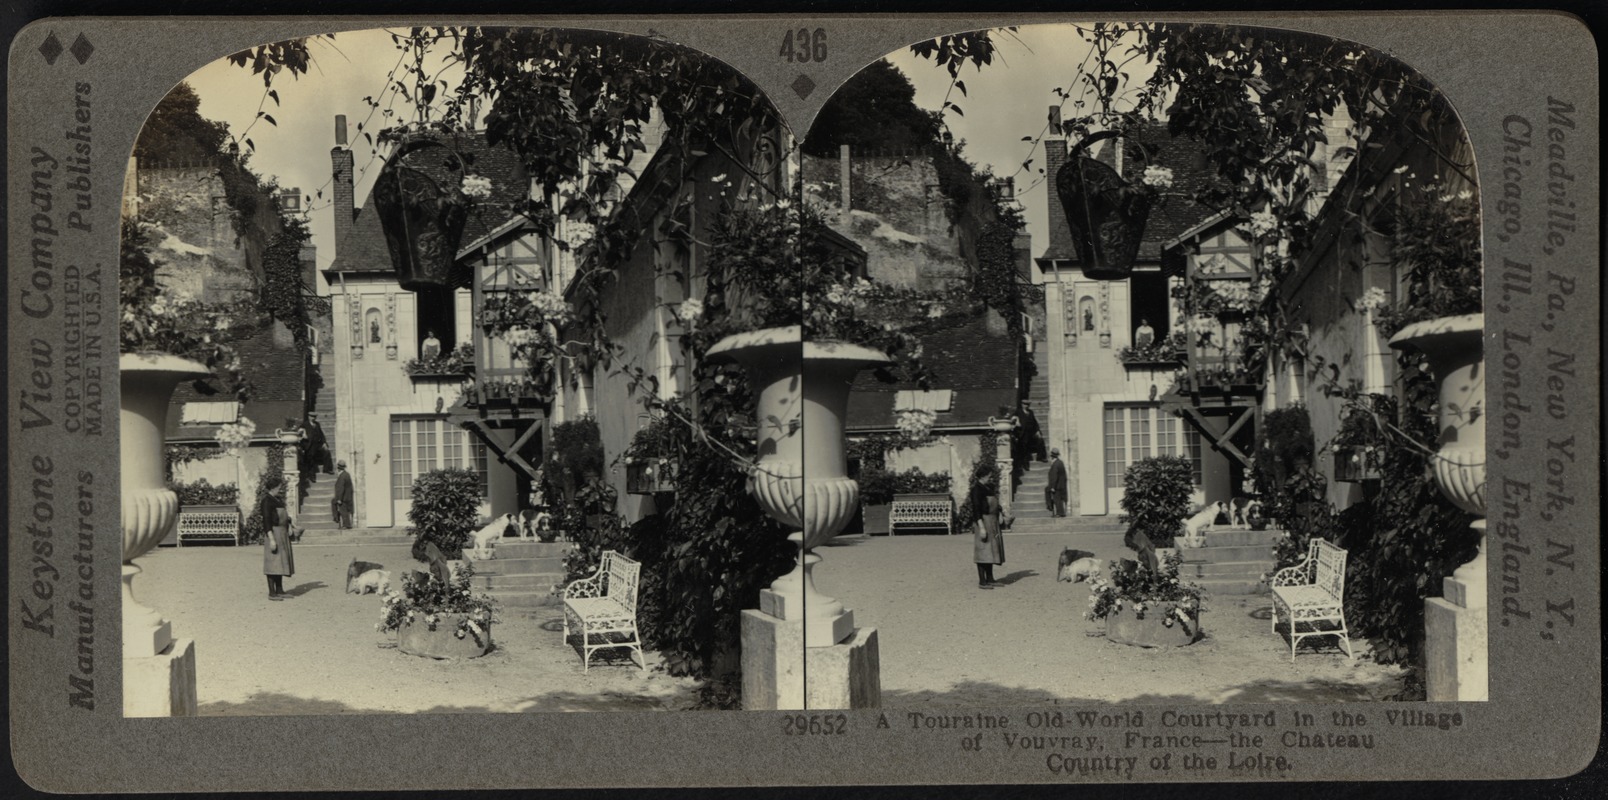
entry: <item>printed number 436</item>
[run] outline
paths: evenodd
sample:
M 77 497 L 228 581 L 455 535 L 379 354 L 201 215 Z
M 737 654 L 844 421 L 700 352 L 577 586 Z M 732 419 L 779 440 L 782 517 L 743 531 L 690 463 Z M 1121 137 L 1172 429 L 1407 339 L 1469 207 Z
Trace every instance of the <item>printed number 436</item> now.
M 801 28 L 796 31 L 789 30 L 784 37 L 779 54 L 782 59 L 799 63 L 826 62 L 828 53 L 826 41 L 826 31 L 822 28 L 817 28 L 812 31 L 806 28 Z

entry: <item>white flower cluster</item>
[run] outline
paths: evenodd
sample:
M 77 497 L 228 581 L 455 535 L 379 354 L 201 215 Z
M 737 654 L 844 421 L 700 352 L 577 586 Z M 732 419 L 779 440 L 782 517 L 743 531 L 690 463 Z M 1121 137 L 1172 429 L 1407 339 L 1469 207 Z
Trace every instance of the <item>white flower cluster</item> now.
M 689 328 L 695 327 L 698 320 L 704 313 L 704 306 L 702 301 L 696 298 L 688 298 L 674 308 L 674 312 L 679 320 Z
M 461 188 L 462 194 L 471 199 L 482 200 L 490 197 L 492 193 L 492 182 L 490 178 L 484 176 L 471 174 L 464 177 Z
M 1251 214 L 1249 222 L 1252 235 L 1257 239 L 1265 236 L 1277 229 L 1278 225 L 1277 217 L 1273 213 L 1266 211 L 1261 211 Z
M 1365 291 L 1358 304 L 1359 310 L 1371 313 L 1385 308 L 1388 304 L 1388 297 L 1385 291 L 1380 287 L 1372 287 Z
M 1165 167 L 1153 165 L 1146 167 L 1141 181 L 1145 185 L 1160 189 L 1170 188 L 1173 184 L 1173 171 Z
M 517 348 L 530 345 L 536 342 L 537 336 L 535 332 L 530 329 L 529 328 L 511 328 L 502 334 L 502 338 L 509 346 Z
M 256 423 L 248 417 L 241 417 L 238 422 L 222 425 L 214 436 L 220 447 L 227 451 L 236 451 L 248 447 L 256 430 Z
M 923 409 L 910 409 L 898 412 L 896 419 L 896 424 L 902 434 L 909 439 L 919 441 L 927 439 L 936 420 L 935 412 Z
M 549 291 L 535 291 L 528 294 L 532 305 L 542 317 L 546 321 L 555 325 L 561 325 L 569 321 L 572 312 L 568 302 L 561 296 L 555 292 Z

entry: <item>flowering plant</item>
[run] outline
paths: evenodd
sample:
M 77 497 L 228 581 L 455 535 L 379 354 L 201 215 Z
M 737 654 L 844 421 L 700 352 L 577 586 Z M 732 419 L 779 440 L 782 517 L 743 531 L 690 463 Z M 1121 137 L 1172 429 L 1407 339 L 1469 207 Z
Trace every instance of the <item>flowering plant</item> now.
M 1163 624 L 1168 627 L 1177 624 L 1188 625 L 1198 623 L 1200 613 L 1204 610 L 1202 589 L 1196 585 L 1182 582 L 1177 574 L 1182 558 L 1176 551 L 1167 555 L 1156 571 L 1124 565 L 1121 561 L 1109 561 L 1109 576 L 1096 577 L 1091 583 L 1090 610 L 1085 614 L 1088 620 L 1101 620 L 1127 606 L 1133 609 L 1137 618 L 1144 619 L 1148 612 L 1163 614 Z
M 253 301 L 245 299 L 224 303 L 201 302 L 180 291 L 169 290 L 159 279 L 160 263 L 151 258 L 147 231 L 140 224 L 129 221 L 123 225 L 119 267 L 120 353 L 164 353 L 197 360 L 226 378 L 228 387 L 242 399 L 249 393 L 249 386 L 241 371 L 241 362 L 233 343 L 261 325 L 264 316 Z
M 249 446 L 257 427 L 255 422 L 248 417 L 242 416 L 238 422 L 224 424 L 215 432 L 214 437 L 222 449 L 233 452 L 243 449 Z
M 1452 192 L 1439 182 L 1403 189 L 1403 202 L 1397 206 L 1391 259 L 1407 266 L 1406 291 L 1394 307 L 1383 307 L 1376 316 L 1380 333 L 1388 337 L 1410 324 L 1429 319 L 1475 313 L 1482 311 L 1482 261 L 1479 202 L 1471 191 Z
M 482 641 L 492 623 L 496 622 L 496 603 L 487 595 L 472 595 L 471 588 L 472 568 L 466 563 L 458 567 L 448 582 L 443 583 L 431 574 L 409 571 L 402 576 L 400 591 L 393 589 L 387 591 L 382 601 L 381 620 L 376 626 L 376 630 L 383 633 L 399 630 L 404 623 L 423 623 L 433 632 L 446 615 L 463 615 L 454 634 L 461 639 L 469 634 Z
M 461 342 L 455 346 L 451 352 L 429 359 L 409 359 L 402 367 L 410 375 L 452 375 L 467 374 L 472 371 L 475 363 L 473 343 Z
M 924 442 L 930 437 L 932 428 L 936 420 L 936 415 L 933 411 L 925 409 L 907 409 L 898 412 L 896 416 L 896 424 L 900 432 L 910 441 L 914 443 Z

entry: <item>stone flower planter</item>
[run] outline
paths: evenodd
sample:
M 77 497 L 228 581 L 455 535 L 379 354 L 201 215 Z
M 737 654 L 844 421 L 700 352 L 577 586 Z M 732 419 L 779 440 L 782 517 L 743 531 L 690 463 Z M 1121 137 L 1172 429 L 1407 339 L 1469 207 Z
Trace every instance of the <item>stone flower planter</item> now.
M 398 647 L 403 653 L 439 659 L 465 659 L 481 657 L 490 651 L 493 646 L 490 623 L 483 624 L 484 634 L 477 636 L 472 629 L 464 633 L 462 638 L 458 638 L 459 624 L 469 616 L 464 613 L 442 613 L 434 631 L 422 617 L 414 621 L 404 621 L 397 632 Z
M 1198 619 L 1185 622 L 1178 619 L 1174 613 L 1177 605 L 1168 603 L 1147 606 L 1144 618 L 1140 619 L 1130 603 L 1125 602 L 1120 610 L 1114 610 L 1105 617 L 1107 639 L 1127 645 L 1150 647 L 1176 647 L 1191 645 L 1202 637 L 1202 626 Z M 1170 618 L 1171 626 L 1164 622 Z

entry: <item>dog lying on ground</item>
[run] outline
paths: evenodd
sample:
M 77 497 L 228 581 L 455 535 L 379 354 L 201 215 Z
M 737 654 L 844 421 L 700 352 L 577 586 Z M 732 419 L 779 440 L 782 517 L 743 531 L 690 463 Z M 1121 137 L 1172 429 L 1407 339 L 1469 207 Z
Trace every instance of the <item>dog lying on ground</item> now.
M 391 574 L 390 570 L 372 569 L 357 576 L 351 591 L 358 594 L 366 594 L 370 593 L 383 594 L 390 589 L 391 581 Z
M 1058 561 L 1057 580 L 1061 582 L 1080 582 L 1086 580 L 1091 580 L 1101 574 L 1101 565 L 1091 552 L 1068 548 L 1061 552 Z
M 512 533 L 514 538 L 518 537 L 519 525 L 515 514 L 509 513 L 492 519 L 487 525 L 472 534 L 474 543 L 473 556 L 474 560 L 487 560 L 495 557 L 494 547 L 498 540 Z
M 363 593 L 357 589 L 359 578 L 363 575 L 381 570 L 383 565 L 377 563 L 362 561 L 354 558 L 348 567 L 346 583 L 346 593 Z

